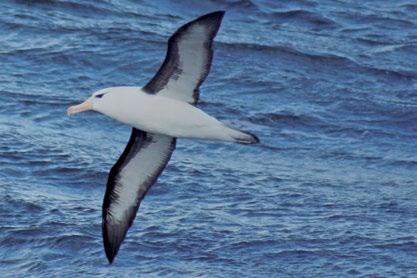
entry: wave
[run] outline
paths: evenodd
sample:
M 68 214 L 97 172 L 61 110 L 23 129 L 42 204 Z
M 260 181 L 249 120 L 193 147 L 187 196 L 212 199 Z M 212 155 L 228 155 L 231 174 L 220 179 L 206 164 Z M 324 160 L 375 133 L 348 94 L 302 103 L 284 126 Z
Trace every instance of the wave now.
M 12 197 L 12 196 L 7 195 L 2 199 L 2 203 L 0 206 L 0 211 L 4 212 L 13 213 L 19 212 L 20 213 L 24 212 L 25 213 L 39 213 L 45 210 L 45 208 L 40 204 L 35 203 L 21 198 Z
M 417 79 L 417 72 L 415 71 L 407 70 L 403 69 L 399 69 L 381 68 L 373 66 L 366 65 L 362 65 L 361 67 L 368 72 L 374 75 L 381 76 L 385 78 L 389 77 L 400 80 L 404 80 L 413 81 Z
M 287 113 L 261 113 L 244 119 L 248 121 L 256 124 L 276 127 L 280 125 L 291 126 L 291 127 L 300 126 L 305 126 L 303 127 L 321 125 L 324 123 L 319 118 L 305 115 L 299 115 Z
M 251 8 L 253 9 L 257 9 L 257 5 L 256 1 L 248 0 L 211 0 L 216 3 L 224 6 L 230 9 L 233 8 L 243 8 L 247 9 Z
M 392 166 L 397 167 L 406 168 L 414 170 L 417 169 L 417 160 L 411 159 L 396 159 L 389 164 Z
M 398 28 L 407 28 L 414 27 L 414 23 L 411 21 L 404 18 L 396 18 L 389 16 L 383 16 L 376 14 L 368 14 L 364 15 L 358 16 L 356 20 L 358 20 L 361 22 L 374 25 L 375 24 L 381 24 L 384 26 L 389 26 L 389 29 Z
M 412 240 L 408 241 L 403 242 L 403 241 L 398 242 L 394 242 L 377 244 L 374 246 L 381 249 L 394 249 L 403 251 L 408 252 L 415 252 L 415 251 L 417 247 L 417 242 Z
M 31 9 L 38 7 L 43 8 L 61 10 L 66 12 L 70 12 L 72 11 L 78 14 L 84 14 L 89 13 L 92 15 L 97 16 L 105 14 L 111 14 L 117 12 L 117 11 L 112 5 L 107 2 L 103 1 L 96 1 L 92 2 L 88 1 L 82 1 L 78 2 L 74 1 L 70 1 L 40 0 L 34 1 L 22 0 L 18 0 L 15 2 L 24 5 L 30 5 Z
M 400 79 L 417 79 L 417 72 L 412 70 L 384 68 L 360 63 L 350 58 L 345 56 L 326 53 L 314 53 L 306 51 L 302 51 L 290 46 L 276 45 L 269 45 L 257 43 L 241 42 L 221 42 L 222 45 L 228 48 L 239 49 L 244 49 L 255 50 L 271 54 L 272 53 L 277 52 L 296 56 L 309 61 L 313 61 L 322 63 L 326 65 L 343 66 L 353 68 L 357 68 L 358 70 L 362 70 L 375 75 Z M 398 49 L 402 50 L 415 51 L 411 44 L 401 45 L 396 48 L 388 49 L 384 49 L 387 51 Z M 358 40 L 364 40 L 363 38 Z
M 403 3 L 405 4 L 401 4 L 400 7 L 405 9 L 406 11 L 411 12 L 417 12 L 417 4 L 411 3 Z
M 288 11 L 273 12 L 269 15 L 274 19 L 273 23 L 277 22 L 275 21 L 284 22 L 288 24 L 297 24 L 302 23 L 310 25 L 314 27 L 328 28 L 336 26 L 336 22 L 317 13 L 305 10 L 292 10 Z
M 297 56 L 302 58 L 319 62 L 330 63 L 345 64 L 349 63 L 352 64 L 356 64 L 353 60 L 347 57 L 341 55 L 337 55 L 329 53 L 315 53 L 307 51 L 303 51 L 296 48 L 292 46 L 278 45 L 271 45 L 258 43 L 246 42 L 220 42 L 220 44 L 228 48 L 239 49 L 245 49 L 262 51 L 270 54 L 276 52 L 284 53 Z

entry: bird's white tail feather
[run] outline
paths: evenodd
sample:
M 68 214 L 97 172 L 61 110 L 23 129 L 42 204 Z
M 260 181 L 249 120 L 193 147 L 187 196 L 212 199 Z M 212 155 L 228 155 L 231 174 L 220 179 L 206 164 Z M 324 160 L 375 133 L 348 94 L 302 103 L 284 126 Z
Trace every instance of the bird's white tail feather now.
M 231 137 L 231 141 L 243 144 L 253 144 L 258 143 L 260 142 L 259 138 L 255 135 L 247 132 L 239 131 L 239 130 L 224 126 L 226 130 L 226 133 Z

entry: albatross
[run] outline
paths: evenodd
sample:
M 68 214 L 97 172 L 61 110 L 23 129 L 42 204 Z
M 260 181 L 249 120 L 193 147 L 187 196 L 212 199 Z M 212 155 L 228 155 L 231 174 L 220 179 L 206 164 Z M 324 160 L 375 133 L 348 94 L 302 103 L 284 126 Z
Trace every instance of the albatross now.
M 125 149 L 109 173 L 102 209 L 102 232 L 105 254 L 111 265 L 135 217 L 141 202 L 146 194 L 162 172 L 170 158 L 175 148 L 177 138 L 191 138 L 217 140 L 247 144 L 259 143 L 259 139 L 255 135 L 229 127 L 196 107 L 199 96 L 199 87 L 206 78 L 211 66 L 213 54 L 213 40 L 217 33 L 224 15 L 224 11 L 217 11 L 202 16 L 182 26 L 169 38 L 167 51 L 165 59 L 154 77 L 144 87 L 114 87 L 102 89 L 94 93 L 83 103 L 69 107 L 67 111 L 68 115 L 74 114 L 90 110 L 96 111 L 132 127 L 130 138 Z

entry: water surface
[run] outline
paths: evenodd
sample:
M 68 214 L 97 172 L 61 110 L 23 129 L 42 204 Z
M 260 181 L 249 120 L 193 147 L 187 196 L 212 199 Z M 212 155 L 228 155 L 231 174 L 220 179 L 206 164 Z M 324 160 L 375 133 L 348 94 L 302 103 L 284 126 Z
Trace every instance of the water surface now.
M 410 0 L 386 1 L 267 0 L 157 1 L 85 1 L 77 0 L 9 1 L 0 2 L 0 167 L 0 265 L 3 277 L 70 277 L 195 276 L 218 277 L 368 277 L 417 276 L 417 156 L 417 16 L 417 4 Z M 107 265 L 101 242 L 101 207 L 108 171 L 122 151 L 130 134 L 129 128 L 93 112 L 69 118 L 64 114 L 67 107 L 88 97 L 93 91 L 110 86 L 145 84 L 156 71 L 164 56 L 167 39 L 180 25 L 200 15 L 220 8 L 227 11 L 215 44 L 215 55 L 212 71 L 202 88 L 200 108 L 229 123 L 257 134 L 263 143 L 255 146 L 178 139 L 177 149 L 163 174 L 147 195 L 114 264 Z

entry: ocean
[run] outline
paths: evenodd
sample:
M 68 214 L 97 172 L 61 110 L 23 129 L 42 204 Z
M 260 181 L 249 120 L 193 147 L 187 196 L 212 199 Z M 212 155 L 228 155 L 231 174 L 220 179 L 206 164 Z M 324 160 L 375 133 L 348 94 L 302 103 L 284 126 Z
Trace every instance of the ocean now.
M 261 0 L 159 1 L 6 0 L 0 2 L 0 277 L 413 277 L 417 276 L 417 2 L 412 0 L 385 1 L 311 0 Z M 181 25 L 201 15 L 215 10 L 225 10 L 226 14 L 214 45 L 215 51 L 211 73 L 202 86 L 198 107 L 227 123 L 258 135 L 261 144 L 248 146 L 228 143 L 181 139 L 166 169 L 144 199 L 135 221 L 113 264 L 108 264 L 103 251 L 101 233 L 101 208 L 108 172 L 123 150 L 130 135 L 130 128 L 94 112 L 67 117 L 66 108 L 87 98 L 93 91 L 112 86 L 144 86 L 156 72 L 164 57 L 168 38 Z

